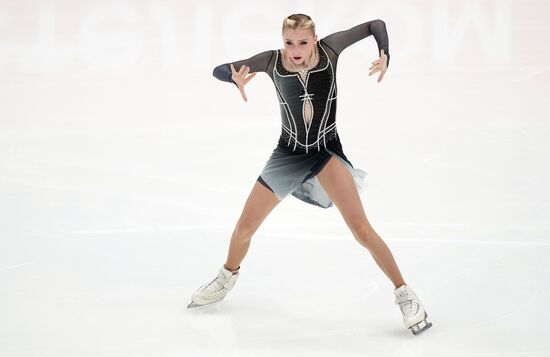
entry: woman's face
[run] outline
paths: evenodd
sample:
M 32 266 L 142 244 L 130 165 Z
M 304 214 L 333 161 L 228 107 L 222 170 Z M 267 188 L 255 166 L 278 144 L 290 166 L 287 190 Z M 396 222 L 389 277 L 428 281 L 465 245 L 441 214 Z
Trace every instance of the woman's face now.
M 283 37 L 285 52 L 291 60 L 296 64 L 303 64 L 305 59 L 309 59 L 311 54 L 315 47 L 317 42 L 317 35 L 312 36 L 311 31 L 306 29 L 286 29 L 284 32 Z

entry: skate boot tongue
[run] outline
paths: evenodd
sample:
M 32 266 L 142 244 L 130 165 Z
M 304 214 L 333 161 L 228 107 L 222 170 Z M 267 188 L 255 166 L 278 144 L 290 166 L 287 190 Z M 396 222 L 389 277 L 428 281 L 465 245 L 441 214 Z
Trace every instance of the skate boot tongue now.
M 225 269 L 225 265 L 223 265 L 221 269 L 223 271 L 224 275 L 228 277 L 235 274 L 239 273 L 240 266 L 233 272 L 226 268 Z
M 401 306 L 406 308 L 413 313 L 416 308 L 415 294 L 413 293 L 407 285 L 402 285 L 402 286 L 394 290 L 395 298 L 395 304 L 404 304 Z
M 227 279 L 234 274 L 229 270 L 228 270 L 224 267 L 221 268 L 219 272 L 219 275 L 224 278 Z
M 409 287 L 405 284 L 406 285 L 403 285 L 398 288 L 394 289 L 394 292 L 395 296 L 402 296 L 407 294 L 407 287 Z
M 395 292 L 399 292 L 403 291 L 406 287 L 407 285 L 405 284 L 403 285 L 402 285 L 399 287 L 394 289 Z

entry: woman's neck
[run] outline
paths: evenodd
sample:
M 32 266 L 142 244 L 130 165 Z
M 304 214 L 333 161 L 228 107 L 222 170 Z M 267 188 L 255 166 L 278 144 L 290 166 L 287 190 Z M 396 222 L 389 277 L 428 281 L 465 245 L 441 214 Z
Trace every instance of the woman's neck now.
M 286 53 L 283 48 L 282 51 L 284 56 L 283 57 L 287 59 L 287 63 L 290 65 L 285 67 L 290 67 L 290 71 L 299 71 L 307 69 L 314 67 L 318 63 L 319 59 L 319 58 L 320 57 L 315 55 L 315 49 L 312 50 L 314 54 L 310 53 L 308 57 L 309 58 L 311 58 L 312 63 L 302 64 L 297 65 L 299 64 L 294 63 L 292 59 L 286 55 Z M 289 70 L 289 68 L 286 69 Z

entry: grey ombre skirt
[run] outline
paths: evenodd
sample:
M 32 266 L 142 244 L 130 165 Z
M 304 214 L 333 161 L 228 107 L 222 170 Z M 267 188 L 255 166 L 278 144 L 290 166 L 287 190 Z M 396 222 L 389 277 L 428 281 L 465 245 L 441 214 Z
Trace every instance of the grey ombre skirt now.
M 354 180 L 358 192 L 361 194 L 366 186 L 364 180 L 367 174 L 363 169 L 355 168 L 342 152 L 338 153 L 334 150 L 328 148 L 310 153 L 300 153 L 290 152 L 281 145 L 277 145 L 266 163 L 257 180 L 273 192 L 280 201 L 290 194 L 307 203 L 324 208 L 328 208 L 334 205 L 322 187 L 316 175 L 322 170 L 332 155 L 338 158 L 350 172 Z

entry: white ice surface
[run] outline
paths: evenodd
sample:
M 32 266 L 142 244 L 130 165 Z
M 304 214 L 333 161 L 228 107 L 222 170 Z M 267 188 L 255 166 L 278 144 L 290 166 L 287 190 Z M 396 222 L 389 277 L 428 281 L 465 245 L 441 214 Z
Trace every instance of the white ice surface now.
M 78 2 L 0 2 L 0 356 L 114 356 L 550 356 L 547 323 L 550 317 L 550 145 L 548 3 L 543 1 L 431 2 L 344 2 L 338 6 L 320 1 L 303 7 L 291 4 L 235 2 L 224 8 L 224 2 Z M 365 249 L 355 241 L 336 207 L 325 210 L 289 197 L 276 207 L 254 236 L 234 290 L 220 304 L 190 311 L 185 309 L 194 290 L 215 275 L 226 257 L 229 238 L 251 188 L 280 134 L 280 114 L 272 81 L 262 72 L 247 85 L 248 102 L 243 102 L 235 86 L 212 78 L 213 66 L 281 46 L 280 21 L 294 11 L 313 15 L 320 36 L 372 19 L 383 18 L 389 30 L 392 62 L 381 84 L 367 72 L 376 55 L 376 45 L 372 36 L 343 51 L 338 68 L 338 126 L 345 154 L 355 166 L 367 171 L 368 186 L 361 198 L 370 222 L 390 248 L 403 275 L 423 301 L 434 327 L 417 337 L 403 327 L 390 282 Z

